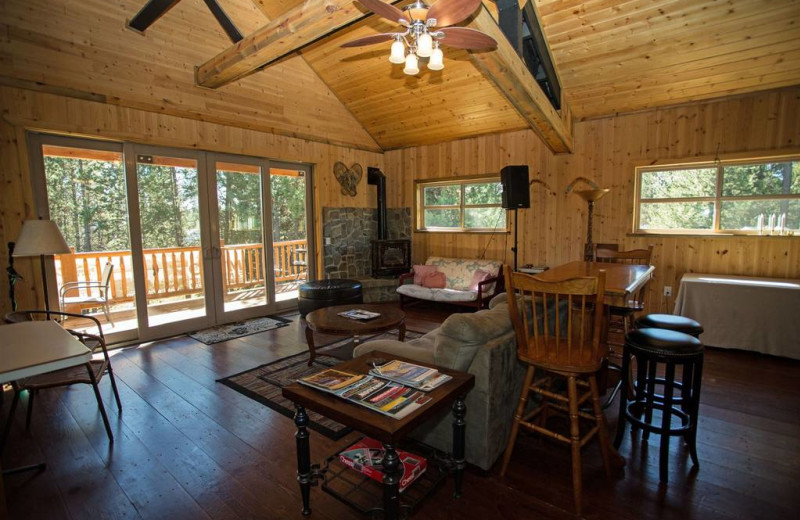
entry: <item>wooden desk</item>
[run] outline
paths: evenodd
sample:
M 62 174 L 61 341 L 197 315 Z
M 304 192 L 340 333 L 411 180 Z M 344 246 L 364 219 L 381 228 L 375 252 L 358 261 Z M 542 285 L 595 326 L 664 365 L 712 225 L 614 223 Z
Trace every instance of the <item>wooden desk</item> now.
M 633 265 L 609 263 L 575 261 L 555 267 L 536 275 L 537 278 L 548 282 L 552 282 L 574 277 L 589 276 L 596 277 L 601 269 L 606 271 L 605 300 L 605 305 L 624 306 L 629 297 L 652 278 L 655 267 L 651 265 Z
M 92 359 L 91 350 L 58 324 L 52 321 L 33 321 L 0 326 L 0 384 L 31 376 L 86 363 Z M 44 469 L 45 465 L 43 463 L 0 472 L 0 492 L 4 493 L 3 473 L 12 473 L 29 469 Z M 9 413 L 0 446 L 4 446 L 12 421 L 13 406 Z M 4 501 L 4 495 L 0 495 L 0 518 L 5 518 L 6 509 Z
M 800 321 L 797 314 L 800 309 L 800 280 L 742 276 L 687 273 L 682 277 L 673 313 L 700 321 L 705 331 L 701 337 L 702 342 L 709 346 L 750 350 L 768 354 L 800 359 Z
M 399 441 L 415 428 L 435 416 L 438 411 L 453 402 L 453 456 L 456 496 L 460 495 L 463 472 L 465 465 L 465 420 L 466 408 L 464 401 L 465 394 L 474 387 L 475 381 L 474 375 L 440 368 L 440 372 L 451 375 L 453 379 L 426 394 L 433 400 L 401 419 L 389 417 L 328 393 L 295 382 L 283 388 L 282 395 L 295 404 L 297 411 L 295 415 L 298 469 L 296 478 L 300 484 L 303 503 L 303 515 L 310 515 L 310 488 L 321 476 L 311 469 L 307 407 L 341 423 L 349 426 L 383 443 L 386 454 L 384 458 L 384 519 L 396 520 L 400 511 L 399 488 L 400 467 L 396 451 Z M 374 351 L 338 365 L 335 369 L 356 374 L 366 374 L 373 365 L 370 360 L 377 358 L 402 360 L 421 365 L 434 366 L 378 351 Z

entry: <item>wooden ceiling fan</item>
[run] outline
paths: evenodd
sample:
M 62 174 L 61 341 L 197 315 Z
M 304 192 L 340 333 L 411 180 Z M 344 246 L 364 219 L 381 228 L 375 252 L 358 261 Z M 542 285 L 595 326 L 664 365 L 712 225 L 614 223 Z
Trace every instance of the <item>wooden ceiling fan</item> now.
M 479 6 L 482 0 L 439 0 L 430 7 L 421 0 L 417 1 L 401 10 L 380 0 L 354 0 L 380 16 L 405 27 L 403 32 L 384 33 L 355 39 L 342 45 L 342 47 L 359 47 L 394 40 L 389 61 L 406 64 L 405 73 L 412 75 L 418 72 L 418 58 L 430 58 L 428 68 L 434 70 L 443 69 L 442 54 L 439 45 L 471 50 L 494 50 L 498 43 L 491 37 L 477 30 L 463 27 L 450 27 L 468 18 Z M 404 51 L 408 46 L 408 54 Z

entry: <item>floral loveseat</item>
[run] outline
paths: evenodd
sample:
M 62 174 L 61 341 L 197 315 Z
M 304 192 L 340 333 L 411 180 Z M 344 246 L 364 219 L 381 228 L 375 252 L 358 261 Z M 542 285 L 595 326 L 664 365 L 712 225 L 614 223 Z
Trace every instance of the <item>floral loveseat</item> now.
M 430 287 L 420 283 L 420 275 L 413 270 L 409 273 L 400 276 L 397 292 L 400 296 L 401 306 L 416 299 L 474 306 L 479 309 L 485 307 L 492 297 L 503 291 L 503 283 L 502 262 L 493 260 L 429 257 L 423 267 L 428 268 L 444 275 L 444 287 Z

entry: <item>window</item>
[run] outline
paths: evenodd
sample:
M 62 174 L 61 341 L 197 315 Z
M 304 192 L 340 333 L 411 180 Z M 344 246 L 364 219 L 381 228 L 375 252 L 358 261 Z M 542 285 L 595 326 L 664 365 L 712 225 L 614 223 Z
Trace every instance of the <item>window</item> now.
M 506 212 L 501 206 L 502 185 L 497 177 L 484 177 L 479 178 L 426 182 L 417 181 L 417 229 L 423 231 L 468 231 L 472 232 L 493 231 L 506 228 Z
M 687 166 L 637 168 L 636 232 L 662 232 L 705 233 L 721 232 L 745 234 L 800 234 L 800 157 L 782 158 L 766 159 L 768 160 L 725 161 Z

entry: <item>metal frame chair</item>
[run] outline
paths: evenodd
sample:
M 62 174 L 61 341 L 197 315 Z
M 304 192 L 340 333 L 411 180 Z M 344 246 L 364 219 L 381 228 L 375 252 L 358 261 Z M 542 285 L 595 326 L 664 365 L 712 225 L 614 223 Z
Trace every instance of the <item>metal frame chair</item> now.
M 91 316 L 55 311 L 35 310 L 13 311 L 5 315 L 5 323 L 14 323 L 39 319 L 53 319 L 61 323 L 68 317 L 91 320 L 97 329 L 97 334 L 66 329 L 95 353 L 103 353 L 97 359 L 93 359 L 85 364 L 46 373 L 11 382 L 14 393 L 5 430 L 0 445 L 1 453 L 22 391 L 28 390 L 29 394 L 26 421 L 26 429 L 30 428 L 33 405 L 38 390 L 81 383 L 91 385 L 93 389 L 109 440 L 115 441 L 99 389 L 99 382 L 107 371 L 119 412 L 123 411 L 103 332 L 99 320 Z
M 108 302 L 110 295 L 110 285 L 114 266 L 111 262 L 107 262 L 104 267 L 100 281 L 82 281 L 68 282 L 62 285 L 60 289 L 60 301 L 62 310 L 66 309 L 65 305 L 89 303 L 96 303 L 102 306 L 104 314 L 108 322 L 113 326 L 113 321 L 110 314 Z M 66 297 L 65 295 L 72 291 L 78 291 L 81 289 L 87 289 L 87 296 L 80 296 Z M 92 296 L 92 289 L 98 289 L 98 296 Z

